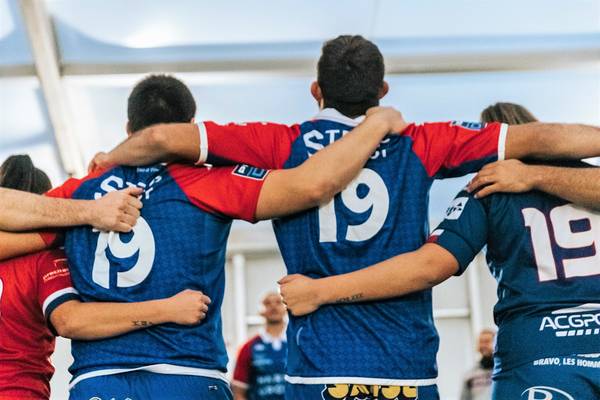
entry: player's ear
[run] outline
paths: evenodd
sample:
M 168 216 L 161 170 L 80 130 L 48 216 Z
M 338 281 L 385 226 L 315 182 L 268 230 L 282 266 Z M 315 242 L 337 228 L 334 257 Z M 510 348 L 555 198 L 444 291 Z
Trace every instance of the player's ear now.
M 383 80 L 383 84 L 380 90 L 379 89 L 378 98 L 380 99 L 384 97 L 388 92 L 389 90 L 389 86 L 387 82 Z
M 323 103 L 323 97 L 322 92 L 320 86 L 317 81 L 313 81 L 311 85 L 310 90 L 313 97 L 317 102 L 319 104 L 319 108 L 323 108 L 324 104 Z
M 196 117 L 192 118 L 190 122 L 193 124 L 194 122 L 195 124 L 195 118 Z
M 129 122 L 128 120 L 125 126 L 125 129 L 128 136 L 130 136 L 133 132 L 131 130 L 130 120 Z

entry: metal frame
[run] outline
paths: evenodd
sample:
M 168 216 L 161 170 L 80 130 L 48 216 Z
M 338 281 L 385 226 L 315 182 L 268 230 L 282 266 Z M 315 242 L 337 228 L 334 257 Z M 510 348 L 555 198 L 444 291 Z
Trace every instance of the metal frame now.
M 473 72 L 507 70 L 522 70 L 558 68 L 600 61 L 600 33 L 583 34 L 464 37 L 449 37 L 375 40 L 385 55 L 388 74 Z M 148 62 L 126 61 L 129 50 L 133 60 L 140 56 L 144 59 L 152 58 L 153 53 L 160 54 L 160 49 L 143 50 L 119 48 L 115 49 L 118 55 L 108 57 L 105 62 L 92 61 L 87 63 L 64 60 L 59 65 L 61 75 L 137 74 L 151 72 L 171 72 L 175 73 L 196 72 L 267 71 L 271 73 L 314 73 L 321 42 L 300 42 L 295 43 L 237 44 L 216 46 L 212 45 L 182 46 L 175 53 L 167 51 L 167 59 L 159 62 Z M 29 66 L 9 66 L 0 68 L 0 74 L 4 76 L 21 75 L 32 71 Z M 45 24 L 46 39 L 52 41 L 54 36 L 48 19 Z M 33 4 L 39 4 L 40 0 L 20 0 L 24 10 Z M 31 34 L 32 45 L 45 38 Z M 45 13 L 43 19 L 50 18 Z M 54 42 L 51 47 L 57 48 Z M 105 51 L 99 46 L 99 51 Z
M 72 126 L 72 119 L 69 113 L 68 104 L 62 84 L 59 65 L 57 48 L 49 17 L 42 0 L 21 0 L 20 4 L 22 10 L 24 23 L 29 36 L 36 70 L 44 96 L 63 167 L 69 175 L 83 176 L 86 170 L 84 166 L 83 157 Z

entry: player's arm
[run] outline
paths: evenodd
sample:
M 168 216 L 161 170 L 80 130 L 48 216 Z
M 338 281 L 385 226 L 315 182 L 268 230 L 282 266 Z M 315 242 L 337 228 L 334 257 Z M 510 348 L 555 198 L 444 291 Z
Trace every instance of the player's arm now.
M 129 188 L 118 192 L 112 192 L 97 200 L 75 200 L 55 198 L 7 189 L 0 189 L 0 229 L 7 231 L 19 231 L 30 230 L 48 227 L 64 227 L 82 225 L 91 225 L 100 230 L 113 230 L 123 232 L 129 232 L 139 216 L 142 203 L 135 197 L 142 193 L 140 188 Z
M 105 303 L 95 302 L 85 303 L 78 300 L 69 300 L 56 307 L 50 315 L 50 322 L 60 336 L 78 340 L 96 340 L 116 336 L 137 330 L 165 323 L 174 323 L 184 325 L 194 325 L 200 323 L 205 317 L 211 300 L 199 291 L 185 290 L 169 298 L 133 303 Z
M 453 275 L 461 274 L 485 244 L 487 239 L 487 217 L 481 203 L 465 192 L 461 192 L 450 207 L 446 218 L 430 238 L 431 243 L 427 243 L 418 250 L 397 256 L 364 269 L 340 275 L 314 279 L 299 275 L 285 276 L 280 282 L 280 292 L 293 315 L 303 315 L 314 311 L 322 305 L 377 300 L 396 297 L 435 286 Z
M 200 134 L 198 125 L 191 123 L 173 123 L 169 124 L 157 124 L 141 130 L 131 135 L 109 153 L 98 152 L 88 167 L 89 172 L 99 169 L 106 169 L 113 165 L 126 165 L 133 166 L 148 165 L 160 162 L 167 162 L 177 160 L 186 160 L 190 162 L 197 162 L 200 157 Z
M 130 165 L 135 166 L 180 160 L 199 165 L 206 163 L 220 166 L 240 164 L 247 164 L 266 169 L 281 168 L 290 151 L 292 142 L 299 135 L 299 128 L 275 123 L 252 122 L 239 124 L 233 123 L 222 125 L 206 121 L 197 124 L 191 123 L 181 123 L 159 124 L 146 128 L 135 133 L 109 153 L 98 153 L 87 168 L 91 170 L 108 168 L 113 165 Z
M 517 160 L 506 160 L 486 165 L 469 184 L 468 188 L 470 192 L 475 193 L 475 197 L 482 198 L 497 192 L 509 192 L 516 193 L 537 190 L 545 192 L 583 206 L 596 209 L 600 208 L 600 168 L 590 166 L 589 168 L 575 168 L 525 164 Z
M 304 315 L 314 311 L 325 304 L 347 303 L 376 300 L 398 297 L 409 293 L 430 288 L 446 280 L 458 271 L 458 262 L 450 252 L 435 244 L 426 244 L 421 248 L 415 251 L 397 256 L 364 269 L 349 273 L 317 279 L 312 279 L 302 275 L 290 275 L 285 277 L 279 282 L 281 286 L 280 291 L 289 310 L 295 315 Z
M 0 261 L 19 256 L 33 253 L 44 250 L 50 246 L 38 233 L 17 233 L 0 231 Z
M 247 400 L 247 389 L 236 385 L 234 382 L 231 387 L 234 396 L 234 400 Z
M 506 139 L 505 158 L 514 158 L 521 159 L 525 158 L 548 159 L 572 159 L 576 160 L 600 156 L 600 127 L 578 124 L 540 123 L 537 122 L 519 125 L 512 125 L 508 127 Z
M 261 220 L 282 216 L 317 206 L 328 201 L 337 193 L 343 190 L 358 173 L 377 148 L 384 136 L 390 132 L 400 132 L 407 126 L 400 113 L 392 108 L 377 107 L 367 111 L 367 118 L 359 125 L 341 139 L 317 152 L 301 165 L 292 169 L 271 171 L 267 176 L 261 190 L 256 211 L 256 219 Z

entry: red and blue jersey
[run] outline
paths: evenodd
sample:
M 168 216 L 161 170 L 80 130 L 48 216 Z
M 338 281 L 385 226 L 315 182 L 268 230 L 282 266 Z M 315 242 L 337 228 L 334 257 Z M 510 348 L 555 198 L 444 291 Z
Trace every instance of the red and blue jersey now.
M 38 399 L 47 399 L 50 395 L 50 382 L 54 369 L 49 359 L 54 351 L 55 338 L 49 326 L 50 316 L 55 309 L 66 301 L 78 299 L 77 293 L 72 286 L 65 255 L 61 250 L 42 252 L 6 261 L 0 263 L 0 400 L 33 398 Z
M 461 274 L 482 248 L 487 245 L 487 259 L 489 268 L 498 283 L 498 302 L 494 309 L 494 317 L 498 327 L 495 357 L 495 375 L 536 360 L 565 355 L 600 353 L 600 231 L 600 213 L 572 205 L 561 199 L 539 192 L 519 194 L 495 194 L 480 200 L 462 190 L 448 209 L 446 218 L 432 234 L 430 240 L 451 252 L 459 262 Z
M 224 270 L 226 246 L 232 217 L 253 221 L 258 197 L 264 180 L 251 177 L 238 167 L 218 168 L 198 168 L 173 164 L 142 167 L 119 167 L 91 175 L 82 180 L 70 180 L 49 195 L 77 199 L 95 199 L 109 192 L 132 186 L 143 187 L 141 216 L 130 234 L 100 232 L 89 227 L 77 227 L 66 232 L 65 247 L 69 259 L 73 282 L 84 301 L 136 302 L 169 297 L 185 289 L 200 290 L 213 300 L 206 317 L 198 326 L 183 326 L 166 324 L 112 338 L 90 342 L 72 341 L 72 352 L 75 361 L 70 370 L 74 376 L 73 385 L 86 378 L 139 369 L 161 373 L 196 375 L 225 380 L 227 356 L 223 339 L 220 307 L 223 300 L 225 279 Z
M 315 278 L 355 271 L 405 252 L 416 250 L 425 242 L 428 232 L 428 194 L 434 179 L 460 175 L 475 171 L 485 164 L 502 158 L 507 125 L 449 122 L 417 125 L 411 125 L 400 135 L 387 136 L 355 180 L 329 203 L 274 222 L 274 229 L 288 272 L 305 274 Z M 438 336 L 433 322 L 431 292 L 427 290 L 395 299 L 371 303 L 328 305 L 307 316 L 290 318 L 288 329 L 288 349 L 287 380 L 292 383 L 313 384 L 358 383 L 389 385 L 429 385 L 435 383 Z M 293 168 L 307 160 L 312 154 L 339 139 L 360 122 L 346 117 L 335 110 L 326 109 L 311 121 L 291 126 L 276 124 L 256 123 L 220 125 L 210 122 L 200 123 L 200 132 L 207 138 L 208 162 L 242 162 L 262 168 Z
M 271 337 L 265 331 L 251 339 L 243 345 L 239 352 L 233 377 L 233 385 L 246 389 L 246 398 L 249 400 L 283 400 L 285 392 L 285 367 L 287 355 L 287 342 L 285 336 L 278 338 Z

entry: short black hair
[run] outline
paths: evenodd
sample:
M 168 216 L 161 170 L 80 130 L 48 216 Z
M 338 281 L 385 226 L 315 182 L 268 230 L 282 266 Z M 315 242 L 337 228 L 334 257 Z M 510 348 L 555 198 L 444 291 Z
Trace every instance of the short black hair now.
M 196 111 L 196 104 L 190 90 L 184 83 L 172 76 L 164 75 L 150 75 L 136 85 L 129 96 L 127 109 L 129 124 L 129 131 L 134 132 L 147 127 L 158 123 L 189 122 L 194 118 Z
M 0 187 L 40 194 L 47 192 L 52 186 L 49 177 L 41 170 L 35 167 L 31 159 L 28 155 L 12 155 L 0 167 Z
M 367 108 L 379 105 L 379 94 L 383 84 L 385 69 L 383 56 L 375 44 L 359 35 L 343 35 L 325 42 L 322 48 L 322 54 L 318 62 L 318 82 L 321 89 L 324 101 L 326 107 L 335 108 L 343 114 L 350 117 L 354 117 L 365 114 Z

